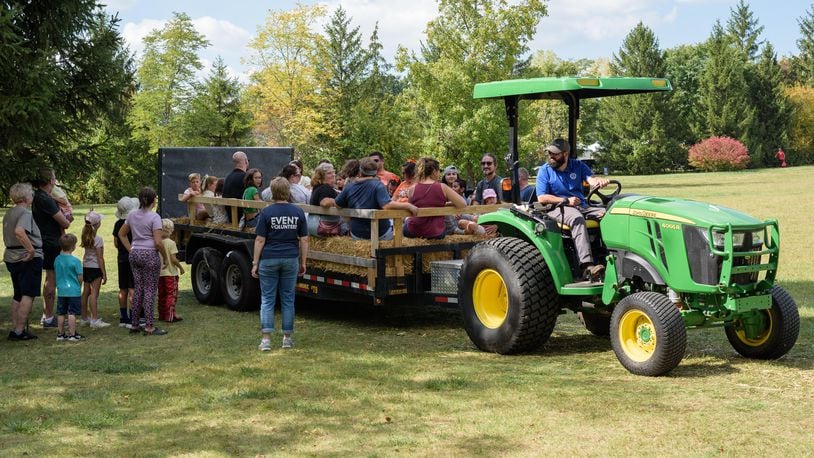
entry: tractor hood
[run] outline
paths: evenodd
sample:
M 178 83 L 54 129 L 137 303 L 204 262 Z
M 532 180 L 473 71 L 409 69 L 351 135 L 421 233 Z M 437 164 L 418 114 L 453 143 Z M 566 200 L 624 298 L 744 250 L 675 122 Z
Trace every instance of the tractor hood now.
M 762 225 L 762 221 L 746 214 L 726 207 L 690 200 L 671 198 L 640 196 L 629 196 L 616 201 L 608 212 L 612 215 L 625 215 L 659 219 L 660 220 L 703 227 L 732 225 L 733 227 Z

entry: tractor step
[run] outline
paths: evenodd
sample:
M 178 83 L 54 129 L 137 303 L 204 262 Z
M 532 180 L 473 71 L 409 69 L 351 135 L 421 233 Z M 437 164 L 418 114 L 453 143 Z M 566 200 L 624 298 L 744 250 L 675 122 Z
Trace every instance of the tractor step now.
M 565 295 L 592 295 L 601 294 L 603 289 L 604 284 L 600 282 L 581 281 L 563 285 L 560 294 Z

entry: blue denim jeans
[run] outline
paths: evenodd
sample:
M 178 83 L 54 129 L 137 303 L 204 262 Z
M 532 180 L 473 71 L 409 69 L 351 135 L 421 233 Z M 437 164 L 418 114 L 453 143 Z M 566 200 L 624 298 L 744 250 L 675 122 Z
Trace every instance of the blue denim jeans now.
M 278 291 L 280 296 L 282 320 L 281 330 L 285 334 L 292 334 L 294 329 L 295 301 L 295 290 L 297 274 L 299 269 L 299 258 L 283 258 L 281 259 L 262 259 L 259 264 L 258 270 L 261 293 L 261 299 L 260 316 L 262 333 L 272 333 L 274 329 L 274 308 Z

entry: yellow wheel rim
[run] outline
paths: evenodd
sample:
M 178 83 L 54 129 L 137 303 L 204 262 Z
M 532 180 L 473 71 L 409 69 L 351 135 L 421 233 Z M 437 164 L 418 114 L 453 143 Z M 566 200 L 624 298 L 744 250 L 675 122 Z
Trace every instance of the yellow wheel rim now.
M 634 361 L 641 362 L 647 361 L 652 355 L 655 350 L 657 342 L 656 330 L 651 319 L 643 312 L 639 310 L 629 310 L 623 314 L 619 322 L 619 326 L 618 330 L 621 347 L 625 354 Z
M 742 326 L 738 326 L 736 330 L 736 335 L 741 342 L 748 346 L 757 347 L 761 346 L 767 342 L 772 334 L 773 328 L 772 313 L 768 312 L 766 315 L 766 321 L 768 325 L 764 331 L 759 334 L 756 338 L 751 338 L 747 337 L 746 333 Z
M 483 325 L 491 329 L 495 329 L 502 325 L 506 318 L 508 310 L 509 300 L 506 285 L 501 275 L 496 271 L 492 269 L 485 269 L 478 274 L 475 280 L 473 290 L 473 300 L 475 313 Z

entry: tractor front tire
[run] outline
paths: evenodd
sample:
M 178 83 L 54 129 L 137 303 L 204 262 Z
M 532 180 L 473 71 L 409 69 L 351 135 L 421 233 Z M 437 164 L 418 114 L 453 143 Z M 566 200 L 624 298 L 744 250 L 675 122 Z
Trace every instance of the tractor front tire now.
M 776 285 L 771 289 L 772 305 L 771 309 L 758 311 L 763 315 L 764 328 L 762 332 L 754 338 L 748 337 L 740 320 L 735 320 L 732 324 L 725 327 L 726 336 L 734 349 L 741 355 L 747 358 L 760 359 L 776 359 L 786 354 L 795 344 L 799 334 L 800 320 L 798 309 L 794 300 L 783 288 Z
M 543 257 L 533 245 L 519 238 L 501 237 L 478 244 L 469 253 L 463 265 L 459 280 L 459 303 L 462 313 L 466 332 L 473 343 L 481 350 L 503 354 L 517 353 L 534 349 L 547 341 L 553 331 L 561 306 L 548 268 Z
M 687 340 L 686 328 L 680 312 L 668 298 L 662 294 L 653 292 L 638 292 L 630 295 L 621 300 L 612 313 L 610 330 L 612 347 L 620 363 L 633 374 L 648 376 L 658 376 L 666 374 L 679 364 L 685 353 Z
M 196 251 L 192 258 L 191 267 L 191 279 L 193 292 L 198 302 L 204 304 L 217 305 L 223 302 L 220 285 L 221 281 L 220 272 L 221 272 L 222 256 L 218 250 L 209 247 L 205 247 Z

